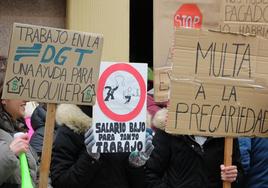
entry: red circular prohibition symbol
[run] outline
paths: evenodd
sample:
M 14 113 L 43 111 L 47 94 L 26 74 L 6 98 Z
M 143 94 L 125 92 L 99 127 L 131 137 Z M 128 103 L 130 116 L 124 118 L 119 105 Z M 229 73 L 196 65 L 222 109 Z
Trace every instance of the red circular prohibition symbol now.
M 99 80 L 99 83 L 97 93 L 97 99 L 99 106 L 104 114 L 114 121 L 123 122 L 125 122 L 131 120 L 137 116 L 140 112 L 143 107 L 145 101 L 146 91 L 146 86 L 144 81 L 140 73 L 134 68 L 130 65 L 125 63 L 118 63 L 120 64 L 116 64 L 112 65 L 105 70 L 102 74 Z M 103 95 L 103 91 L 105 86 L 105 84 L 108 78 L 112 73 L 118 71 L 125 71 L 133 75 L 138 82 L 139 86 L 140 86 L 141 94 L 140 99 L 136 107 L 130 112 L 126 114 L 119 114 L 115 113 L 108 108 L 104 101 Z

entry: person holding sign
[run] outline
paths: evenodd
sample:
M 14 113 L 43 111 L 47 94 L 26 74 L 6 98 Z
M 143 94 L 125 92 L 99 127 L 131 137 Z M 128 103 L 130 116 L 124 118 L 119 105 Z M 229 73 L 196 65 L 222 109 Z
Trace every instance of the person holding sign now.
M 68 187 L 79 188 L 129 188 L 142 188 L 145 186 L 144 175 L 144 165 L 153 149 L 152 141 L 152 137 L 147 137 L 146 150 L 141 156 L 140 153 L 93 153 L 92 150 L 95 140 L 93 135 L 92 122 L 92 106 L 79 106 L 71 104 L 61 104 L 57 107 L 56 114 L 56 120 L 59 125 L 54 143 L 52 155 L 51 172 L 52 184 L 54 188 Z
M 240 155 L 238 143 L 236 139 L 234 139 L 233 155 L 233 166 L 226 166 L 222 165 L 224 156 L 224 138 L 215 138 L 198 136 L 176 135 L 172 135 L 167 133 L 162 130 L 158 129 L 154 137 L 153 144 L 155 147 L 150 158 L 147 163 L 146 177 L 147 187 L 150 188 L 164 188 L 168 187 L 173 188 L 191 188 L 222 188 L 222 180 L 232 183 L 232 187 L 240 187 L 240 183 L 242 183 L 243 171 L 240 161 Z
M 28 135 L 26 133 L 19 136 L 13 139 L 14 134 L 21 132 L 26 132 L 21 125 L 18 120 L 24 116 L 26 101 L 20 100 L 1 99 L 0 106 L 0 188 L 19 188 L 22 180 L 21 175 L 19 157 L 20 153 L 25 153 L 28 161 L 31 177 L 34 182 L 36 178 L 37 169 L 36 162 L 34 157 L 34 153 L 30 151 Z M 0 97 L 2 97 L 2 91 L 3 85 L 4 73 L 2 70 L 0 73 Z

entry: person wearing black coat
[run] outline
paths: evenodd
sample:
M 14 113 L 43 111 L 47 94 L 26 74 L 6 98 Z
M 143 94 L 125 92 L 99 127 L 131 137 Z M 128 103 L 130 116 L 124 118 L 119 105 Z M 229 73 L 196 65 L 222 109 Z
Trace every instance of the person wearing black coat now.
M 92 111 L 90 107 L 82 106 L 79 107 L 71 104 L 61 104 L 57 107 L 56 114 L 56 120 L 60 125 L 57 132 L 53 147 L 51 166 L 51 172 L 52 186 L 55 188 L 120 188 L 143 188 L 145 185 L 144 166 L 136 167 L 129 164 L 129 153 L 104 153 L 100 154 L 100 158 L 96 160 L 87 151 L 85 144 L 85 134 L 91 125 L 91 121 Z
M 171 135 L 161 130 L 157 129 L 153 140 L 153 144 L 155 147 L 146 166 L 146 178 L 147 188 L 222 188 L 221 172 L 222 173 L 220 166 L 223 164 L 224 152 L 224 138 L 198 137 L 182 135 Z M 233 165 L 236 165 L 237 169 L 237 174 L 236 178 L 232 180 L 232 187 L 240 187 L 240 183 L 242 183 L 243 171 L 240 161 L 240 154 L 237 139 L 234 139 L 233 156 Z M 195 138 L 199 138 L 198 142 Z M 199 141 L 203 141 L 201 145 Z

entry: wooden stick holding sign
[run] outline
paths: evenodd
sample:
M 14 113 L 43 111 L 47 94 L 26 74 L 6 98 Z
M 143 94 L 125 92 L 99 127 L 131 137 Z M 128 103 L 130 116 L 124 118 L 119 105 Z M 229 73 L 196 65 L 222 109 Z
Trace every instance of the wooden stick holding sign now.
M 48 103 L 47 107 L 46 120 L 44 136 L 42 152 L 41 161 L 40 171 L 40 175 L 39 188 L 47 188 L 48 186 L 48 179 L 50 168 L 51 157 L 53 140 L 54 130 L 55 124 L 55 120 L 56 104 L 52 103 Z
M 229 166 L 232 165 L 232 160 L 233 144 L 233 138 L 227 137 L 225 139 L 224 154 L 224 164 L 225 166 Z M 231 188 L 231 183 L 226 181 L 224 181 L 223 184 L 223 188 Z

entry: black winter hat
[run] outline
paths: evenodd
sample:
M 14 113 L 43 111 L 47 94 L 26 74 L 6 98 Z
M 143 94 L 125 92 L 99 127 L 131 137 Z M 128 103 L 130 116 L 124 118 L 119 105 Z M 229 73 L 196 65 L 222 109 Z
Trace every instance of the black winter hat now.
M 84 113 L 88 116 L 92 118 L 92 106 L 81 105 L 77 105 L 82 111 Z

